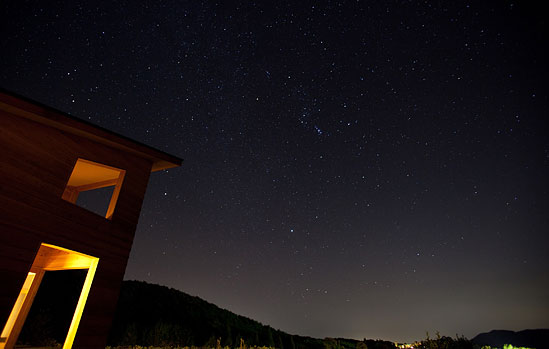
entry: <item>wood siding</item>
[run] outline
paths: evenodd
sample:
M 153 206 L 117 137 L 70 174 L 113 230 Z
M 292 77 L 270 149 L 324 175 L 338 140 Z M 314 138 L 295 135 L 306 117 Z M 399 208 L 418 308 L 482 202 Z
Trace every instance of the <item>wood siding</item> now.
M 99 263 L 74 344 L 74 348 L 104 348 L 114 312 L 122 279 L 124 274 L 150 173 L 153 164 L 151 160 L 73 134 L 0 110 L 0 314 L 0 327 L 5 323 L 41 243 L 46 243 L 69 249 L 99 258 Z M 84 159 L 121 169 L 126 171 L 112 220 L 107 219 L 62 199 L 66 184 L 78 158 Z

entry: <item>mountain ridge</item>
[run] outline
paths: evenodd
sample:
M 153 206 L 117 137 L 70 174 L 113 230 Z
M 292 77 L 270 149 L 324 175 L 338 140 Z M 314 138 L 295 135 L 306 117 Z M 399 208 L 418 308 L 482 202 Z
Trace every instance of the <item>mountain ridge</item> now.
M 473 343 L 481 346 L 488 345 L 495 347 L 501 347 L 506 344 L 511 344 L 518 347 L 539 348 L 537 349 L 549 347 L 549 329 L 526 329 L 521 331 L 499 330 L 492 330 L 488 332 L 478 334 L 471 340 Z
M 108 342 L 110 346 L 123 345 L 174 345 L 214 347 L 218 346 L 227 347 L 239 346 L 241 338 L 247 346 L 264 346 L 285 349 L 326 349 L 332 347 L 342 349 L 355 349 L 359 342 L 365 342 L 368 348 L 394 348 L 394 342 L 379 340 L 358 341 L 354 339 L 338 338 L 319 339 L 306 336 L 292 335 L 244 316 L 233 313 L 203 299 L 173 288 L 134 280 L 125 280 L 122 284 L 120 295 Z
M 322 339 L 290 334 L 244 316 L 238 315 L 200 298 L 170 287 L 153 284 L 142 281 L 123 281 L 121 290 L 107 345 L 114 347 L 142 346 L 169 347 L 189 347 L 227 349 L 233 348 L 268 349 L 376 349 L 395 348 L 395 342 L 367 339 L 361 340 L 342 338 L 326 338 Z M 18 343 L 26 345 L 40 346 L 63 343 L 68 329 L 85 275 L 78 271 L 50 272 L 44 279 L 23 327 Z M 471 340 L 461 337 L 452 338 L 438 335 L 433 339 L 428 338 L 415 343 L 414 347 L 421 348 L 472 349 L 487 345 L 500 348 L 505 344 L 534 348 L 546 348 L 549 341 L 549 329 L 515 331 L 495 330 L 477 335 Z

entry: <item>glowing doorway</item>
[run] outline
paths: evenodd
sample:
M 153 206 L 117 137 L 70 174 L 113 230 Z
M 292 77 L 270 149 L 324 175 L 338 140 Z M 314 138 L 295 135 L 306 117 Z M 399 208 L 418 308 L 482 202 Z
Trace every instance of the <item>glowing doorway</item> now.
M 98 258 L 94 257 L 53 245 L 42 243 L 8 319 L 4 327 L 0 336 L 0 349 L 9 349 L 13 348 L 24 323 L 45 272 L 52 271 L 78 269 L 86 269 L 88 270 L 80 296 L 64 343 L 63 348 L 71 348 L 74 341 L 75 336 L 91 286 L 99 260 Z

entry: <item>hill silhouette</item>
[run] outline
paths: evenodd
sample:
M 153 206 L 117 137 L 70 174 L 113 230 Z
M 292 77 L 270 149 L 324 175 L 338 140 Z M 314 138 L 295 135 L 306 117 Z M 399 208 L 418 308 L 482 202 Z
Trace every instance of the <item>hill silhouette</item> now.
M 359 341 L 351 339 L 335 338 L 320 339 L 289 334 L 243 316 L 238 315 L 201 299 L 171 288 L 139 281 L 123 281 L 119 300 L 109 339 L 109 345 L 115 346 L 132 345 L 173 346 L 178 345 L 183 346 L 218 347 L 217 339 L 221 347 L 238 347 L 242 339 L 247 346 L 263 346 L 284 349 L 356 349 Z M 394 343 L 380 340 L 364 340 L 368 348 L 394 348 Z
M 393 342 L 367 339 L 362 341 L 342 338 L 327 338 L 321 339 L 289 334 L 243 316 L 238 315 L 199 298 L 171 288 L 139 281 L 123 281 L 122 287 L 108 342 L 109 346 L 127 346 L 138 345 L 143 346 L 172 347 L 181 346 L 223 349 L 245 347 L 265 347 L 281 349 L 376 349 L 396 348 Z M 63 342 L 85 275 L 78 271 L 51 272 L 44 279 L 21 333 L 18 343 L 37 346 L 48 346 Z M 479 334 L 470 341 L 462 337 L 454 339 L 445 336 L 432 339 L 428 338 L 416 344 L 416 348 L 479 348 L 486 345 L 496 348 L 502 348 L 504 344 L 534 348 L 544 348 L 549 341 L 549 330 L 526 330 L 518 332 L 499 330 Z M 64 284 L 62 289 L 56 286 Z
M 505 344 L 512 344 L 513 346 L 533 348 L 546 348 L 549 344 L 549 329 L 529 329 L 517 332 L 505 330 L 493 330 L 487 333 L 482 333 L 474 337 L 471 341 L 475 344 L 482 346 L 487 345 L 494 347 L 501 347 Z

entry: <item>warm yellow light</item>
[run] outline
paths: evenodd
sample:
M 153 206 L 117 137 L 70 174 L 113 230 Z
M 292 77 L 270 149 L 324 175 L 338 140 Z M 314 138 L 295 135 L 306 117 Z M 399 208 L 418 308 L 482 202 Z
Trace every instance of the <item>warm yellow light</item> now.
M 99 262 L 98 258 L 53 245 L 42 243 L 37 254 L 14 306 L 0 337 L 0 349 L 11 348 L 15 345 L 17 338 L 25 320 L 33 300 L 45 271 L 79 269 L 88 269 L 88 271 L 79 299 L 63 348 L 71 348 L 80 322 L 86 301 L 90 291 L 92 282 Z
M 91 262 L 78 303 L 63 347 L 63 349 L 67 349 L 72 347 L 74 340 L 82 315 L 86 301 L 88 296 L 98 263 L 98 259 L 96 258 Z
M 78 159 L 72 172 L 62 197 L 65 200 L 76 204 L 80 192 L 113 186 L 114 188 L 107 210 L 106 218 L 111 219 L 114 211 L 125 175 L 125 170 L 120 169 L 83 159 Z
M 106 186 L 115 184 L 122 170 L 102 164 L 82 159 L 78 159 L 70 176 L 67 186 L 79 188 L 83 188 L 93 185 L 96 189 L 101 182 Z M 111 180 L 112 184 L 107 183 Z
M 27 297 L 30 288 L 37 273 L 29 272 L 25 280 L 24 284 L 13 308 L 8 319 L 0 336 L 0 348 L 4 348 L 8 336 L 12 330 L 15 324 L 17 317 L 20 312 L 25 300 Z

